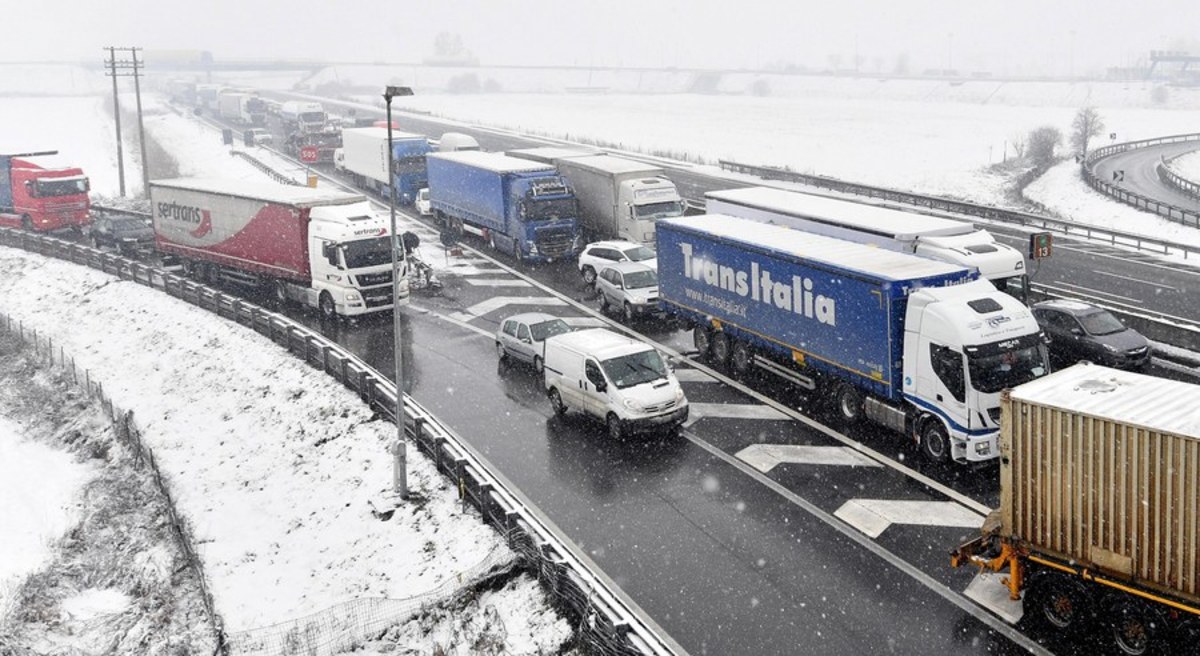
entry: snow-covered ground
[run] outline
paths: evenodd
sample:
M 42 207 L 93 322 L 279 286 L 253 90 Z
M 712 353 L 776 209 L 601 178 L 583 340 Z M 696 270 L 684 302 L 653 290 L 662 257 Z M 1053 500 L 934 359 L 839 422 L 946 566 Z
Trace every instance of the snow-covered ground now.
M 1200 152 L 1194 152 L 1176 158 L 1171 164 L 1171 168 L 1182 177 L 1188 180 L 1195 182 L 1200 183 Z

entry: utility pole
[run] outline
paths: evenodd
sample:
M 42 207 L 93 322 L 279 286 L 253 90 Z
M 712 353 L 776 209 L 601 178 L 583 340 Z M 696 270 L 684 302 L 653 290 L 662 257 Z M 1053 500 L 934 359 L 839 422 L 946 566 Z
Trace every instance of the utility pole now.
M 125 195 L 125 185 L 123 161 L 123 148 L 121 131 L 116 66 L 115 47 L 108 47 L 109 55 L 109 59 L 105 61 L 105 65 L 109 66 L 109 71 L 105 73 L 113 79 L 113 94 L 114 112 L 116 135 L 117 159 L 119 178 L 119 193 L 123 198 Z
M 143 74 L 144 61 L 139 61 L 138 53 L 142 48 L 134 47 L 109 47 L 110 59 L 105 62 L 111 68 L 107 74 L 113 77 L 114 97 L 114 111 L 116 118 L 118 149 L 118 155 L 121 196 L 125 195 L 123 164 L 121 160 L 120 113 L 117 103 L 117 77 L 133 77 L 135 85 L 135 93 L 139 133 L 143 183 L 143 193 L 148 195 L 149 183 L 149 164 L 147 158 L 142 106 L 140 96 L 140 78 Z M 117 60 L 115 52 L 119 50 L 129 52 L 129 59 Z

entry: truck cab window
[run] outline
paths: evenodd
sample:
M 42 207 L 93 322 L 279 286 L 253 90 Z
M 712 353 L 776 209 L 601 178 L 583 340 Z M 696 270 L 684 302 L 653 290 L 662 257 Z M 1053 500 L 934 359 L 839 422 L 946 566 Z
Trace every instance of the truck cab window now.
M 930 344 L 931 361 L 934 372 L 957 401 L 965 403 L 965 375 L 962 354 L 948 347 L 936 344 Z

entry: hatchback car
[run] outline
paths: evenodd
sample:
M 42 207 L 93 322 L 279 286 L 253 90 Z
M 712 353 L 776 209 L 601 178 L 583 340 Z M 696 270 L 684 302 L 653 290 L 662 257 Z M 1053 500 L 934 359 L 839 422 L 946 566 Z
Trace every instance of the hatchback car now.
M 637 262 L 622 262 L 609 265 L 602 268 L 596 279 L 595 285 L 600 297 L 601 311 L 619 310 L 624 318 L 628 322 L 639 316 L 662 313 L 658 304 L 659 294 L 656 270 Z
M 544 313 L 525 313 L 509 317 L 501 321 L 495 340 L 498 355 L 502 363 L 514 360 L 530 363 L 539 374 L 542 373 L 544 360 L 544 341 L 551 336 L 572 332 L 570 326 L 560 318 Z
M 1139 333 L 1127 327 L 1107 310 L 1081 301 L 1057 299 L 1037 303 L 1032 306 L 1032 312 L 1045 334 L 1052 363 L 1061 367 L 1085 360 L 1106 366 L 1125 369 L 1141 369 L 1148 365 L 1152 349 L 1147 339 Z
M 94 247 L 99 248 L 106 246 L 114 248 L 124 254 L 152 249 L 155 238 L 153 229 L 148 221 L 137 217 L 125 215 L 106 215 L 93 218 L 89 232 L 90 238 Z
M 637 262 L 657 271 L 656 251 L 644 245 L 627 241 L 599 241 L 587 245 L 578 257 L 578 267 L 585 282 L 589 285 L 594 284 L 598 273 L 605 265 L 621 262 Z

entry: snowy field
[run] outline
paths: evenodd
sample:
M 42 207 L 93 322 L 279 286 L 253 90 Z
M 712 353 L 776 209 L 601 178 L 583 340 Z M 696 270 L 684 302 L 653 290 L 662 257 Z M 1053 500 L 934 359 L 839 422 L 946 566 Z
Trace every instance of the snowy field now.
M 1188 180 L 1195 182 L 1200 183 L 1200 152 L 1194 152 L 1176 158 L 1171 164 L 1171 168 L 1182 177 Z

